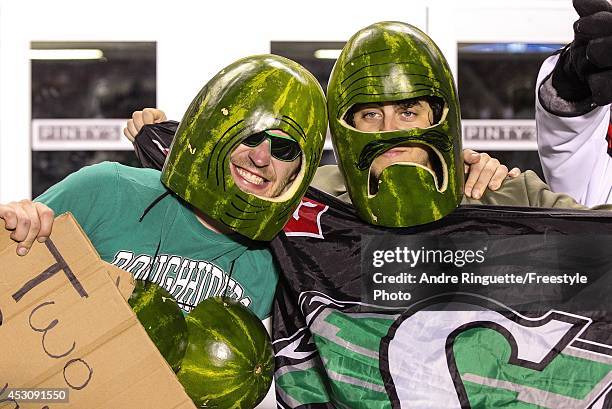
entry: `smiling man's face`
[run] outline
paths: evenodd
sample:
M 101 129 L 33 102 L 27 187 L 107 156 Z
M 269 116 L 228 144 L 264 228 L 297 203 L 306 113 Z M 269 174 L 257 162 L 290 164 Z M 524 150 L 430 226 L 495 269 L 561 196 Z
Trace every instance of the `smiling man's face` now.
M 293 158 L 293 154 L 286 155 L 288 150 L 300 149 L 296 142 L 291 140 L 288 134 L 280 130 L 267 131 L 268 137 L 262 137 L 261 141 L 250 142 L 248 137 L 243 143 L 236 147 L 230 156 L 230 169 L 234 182 L 243 192 L 252 194 L 260 197 L 273 198 L 280 196 L 289 188 L 299 172 L 301 165 L 301 150 L 297 157 Z M 281 156 L 280 160 L 273 155 Z

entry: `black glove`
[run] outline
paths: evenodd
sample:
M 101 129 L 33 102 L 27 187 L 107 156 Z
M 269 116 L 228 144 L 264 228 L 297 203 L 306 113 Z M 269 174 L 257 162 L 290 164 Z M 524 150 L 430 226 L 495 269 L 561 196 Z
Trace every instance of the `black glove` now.
M 560 55 L 559 60 L 553 71 L 552 84 L 559 96 L 565 100 L 574 102 L 589 99 L 597 105 L 602 106 L 612 103 L 612 4 L 605 0 L 573 0 L 573 4 L 580 17 L 574 24 L 574 41 L 564 48 Z
M 174 121 L 168 121 L 156 124 L 144 125 L 140 131 L 135 137 L 134 144 L 136 154 L 143 167 L 161 170 L 163 166 L 177 129 L 179 123 Z

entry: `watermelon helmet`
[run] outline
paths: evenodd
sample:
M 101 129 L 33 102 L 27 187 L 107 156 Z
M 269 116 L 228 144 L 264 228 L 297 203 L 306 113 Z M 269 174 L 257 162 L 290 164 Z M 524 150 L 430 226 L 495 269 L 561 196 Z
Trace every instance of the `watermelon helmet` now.
M 420 30 L 408 24 L 397 22 L 380 22 L 360 30 L 346 44 L 332 71 L 328 88 L 328 109 L 332 138 L 340 169 L 344 177 L 350 197 L 360 217 L 368 223 L 390 227 L 406 227 L 435 221 L 453 211 L 462 199 L 463 177 L 461 152 L 460 110 L 453 78 L 447 62 L 434 42 Z M 441 120 L 429 127 L 377 132 L 362 132 L 347 122 L 347 113 L 356 104 L 400 101 L 415 98 L 438 98 L 442 101 Z M 374 159 L 390 149 L 407 143 L 422 145 L 430 154 L 430 160 L 434 163 L 433 170 L 413 163 L 395 163 L 383 170 L 379 177 L 377 192 L 370 185 L 370 169 Z
M 327 127 L 325 98 L 322 89 L 313 75 L 300 65 L 288 59 L 273 55 L 260 55 L 241 59 L 223 69 L 206 84 L 191 103 L 180 124 L 161 174 L 161 181 L 167 188 L 212 219 L 251 239 L 258 240 L 271 240 L 283 227 L 299 203 L 313 177 L 321 157 Z M 265 197 L 242 191 L 236 184 L 230 172 L 230 154 L 248 138 L 251 144 L 254 135 L 264 135 L 271 130 L 282 130 L 291 143 L 296 142 L 300 146 L 293 158 L 301 157 L 301 164 L 295 177 L 280 194 L 274 197 Z M 271 142 L 273 156 L 275 151 Z

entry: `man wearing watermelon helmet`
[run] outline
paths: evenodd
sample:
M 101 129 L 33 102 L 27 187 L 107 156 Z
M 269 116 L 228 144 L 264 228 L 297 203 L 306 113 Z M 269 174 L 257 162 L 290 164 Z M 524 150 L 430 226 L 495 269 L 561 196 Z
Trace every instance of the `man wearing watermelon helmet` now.
M 313 186 L 353 203 L 354 210 L 319 192 L 311 192 L 310 204 L 320 209 L 316 236 L 298 229 L 271 244 L 285 277 L 279 284 L 274 312 L 276 365 L 275 376 L 279 406 L 295 408 L 336 407 L 364 408 L 377 407 L 468 407 L 473 403 L 460 379 L 464 375 L 455 367 L 454 342 L 456 336 L 476 323 L 494 329 L 486 313 L 476 316 L 469 325 L 464 320 L 447 332 L 439 330 L 454 320 L 455 306 L 427 310 L 422 320 L 410 327 L 403 324 L 431 300 L 429 290 L 447 292 L 449 287 L 430 285 L 421 298 L 402 277 L 413 276 L 418 280 L 426 264 L 441 265 L 417 255 L 413 264 L 403 257 L 404 264 L 392 273 L 369 269 L 368 240 L 397 251 L 397 263 L 401 260 L 399 239 L 418 233 L 431 237 L 453 235 L 459 244 L 469 230 L 493 236 L 501 232 L 496 228 L 506 223 L 507 231 L 526 232 L 515 224 L 527 210 L 518 211 L 464 209 L 438 223 L 431 223 L 451 214 L 461 202 L 542 207 L 585 208 L 566 195 L 554 194 L 531 171 L 506 181 L 497 192 L 488 191 L 481 201 L 464 199 L 462 190 L 460 112 L 453 79 L 445 59 L 434 43 L 421 31 L 405 23 L 383 22 L 363 28 L 348 41 L 332 71 L 327 95 L 330 126 L 339 167 L 321 167 Z M 382 305 L 384 299 L 365 299 L 367 282 L 391 284 L 388 288 L 410 289 L 409 293 L 395 293 L 396 305 Z M 486 352 L 504 364 L 509 361 L 505 341 L 502 348 L 485 348 Z M 406 239 L 404 250 L 419 252 L 428 249 Z M 485 397 L 480 401 L 490 408 L 490 389 L 476 386 Z M 488 366 L 486 376 L 505 371 L 504 365 Z M 544 233 L 555 227 L 543 216 Z M 512 406 L 514 393 L 500 399 Z M 504 220 L 486 215 L 497 212 L 510 219 Z M 541 399 L 551 403 L 550 394 L 541 394 L 535 404 Z M 489 386 L 500 380 L 493 376 L 486 378 Z M 474 303 L 469 312 L 475 312 L 480 304 Z M 469 361 L 481 351 L 474 348 Z M 443 346 L 431 353 L 430 345 Z
M 380 22 L 360 30 L 346 44 L 332 71 L 328 88 L 328 108 L 331 132 L 340 172 L 334 167 L 322 167 L 315 178 L 315 187 L 351 200 L 362 219 L 372 224 L 390 227 L 404 227 L 428 223 L 442 218 L 454 210 L 460 203 L 550 207 L 581 207 L 567 195 L 554 194 L 533 172 L 528 171 L 516 178 L 507 180 L 498 191 L 487 191 L 481 200 L 465 198 L 463 194 L 463 173 L 461 169 L 461 132 L 459 103 L 451 71 L 442 53 L 428 36 L 413 26 L 398 22 Z M 349 195 L 345 194 L 344 181 Z
M 326 110 L 324 94 L 315 78 L 300 65 L 283 57 L 264 55 L 241 59 L 222 70 L 206 84 L 190 105 L 182 121 L 163 171 L 131 168 L 115 163 L 104 163 L 84 168 L 52 187 L 33 202 L 23 201 L 0 205 L 0 215 L 18 245 L 17 252 L 24 255 L 35 240 L 44 241 L 51 232 L 53 216 L 70 210 L 84 229 L 103 259 L 133 273 L 136 277 L 156 282 L 166 288 L 187 312 L 208 296 L 225 294 L 247 306 L 262 319 L 269 315 L 277 277 L 273 261 L 265 243 L 276 235 L 291 215 L 313 176 L 321 156 L 326 128 Z
M 322 91 L 314 76 L 296 63 L 282 57 L 268 55 L 258 59 L 244 59 L 226 68 L 210 81 L 194 99 L 180 124 L 161 175 L 162 181 L 170 190 L 215 221 L 251 239 L 269 241 L 280 231 L 298 204 L 313 176 L 320 159 L 324 142 L 326 126 L 324 98 Z

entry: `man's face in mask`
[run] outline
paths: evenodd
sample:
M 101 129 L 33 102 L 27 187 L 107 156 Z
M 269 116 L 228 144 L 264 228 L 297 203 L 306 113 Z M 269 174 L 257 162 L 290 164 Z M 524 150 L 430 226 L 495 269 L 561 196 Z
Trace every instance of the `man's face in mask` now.
M 301 166 L 301 150 L 298 144 L 285 132 L 278 130 L 272 130 L 253 135 L 245 139 L 242 144 L 235 148 L 230 157 L 230 171 L 237 186 L 244 192 L 262 197 L 271 198 L 277 197 L 283 193 L 291 186 L 291 182 L 295 179 Z
M 421 98 L 403 101 L 391 101 L 380 103 L 373 103 L 357 104 L 350 109 L 345 118 L 347 123 L 362 132 L 382 132 L 416 128 L 427 128 L 434 125 L 439 121 L 429 103 Z M 428 146 L 416 143 L 407 143 L 388 150 L 375 158 L 370 167 L 370 176 L 372 182 L 376 181 L 384 169 L 396 163 L 412 164 L 424 167 L 435 173 L 434 164 L 435 153 Z

